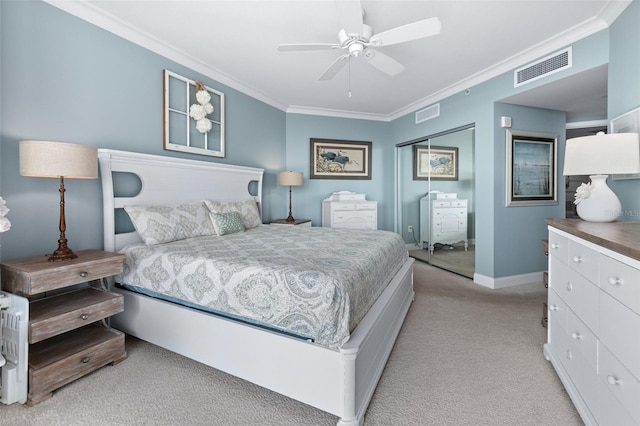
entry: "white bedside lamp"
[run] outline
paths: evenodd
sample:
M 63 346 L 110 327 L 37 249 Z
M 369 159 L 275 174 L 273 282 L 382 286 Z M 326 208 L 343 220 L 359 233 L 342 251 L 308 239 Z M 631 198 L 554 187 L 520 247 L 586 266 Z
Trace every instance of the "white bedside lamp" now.
M 291 188 L 293 186 L 303 186 L 303 172 L 289 172 L 281 172 L 279 175 L 279 185 L 284 186 L 289 186 L 289 214 L 286 220 L 291 223 L 296 222 L 292 215 Z
M 605 134 L 601 131 L 597 135 L 573 138 L 566 141 L 564 169 L 563 175 L 589 175 L 592 183 L 581 185 L 576 192 L 577 215 L 585 221 L 596 222 L 611 222 L 616 220 L 621 212 L 621 205 L 617 196 L 607 185 L 606 181 L 609 174 L 627 174 L 640 173 L 640 148 L 639 137 L 637 133 L 625 133 Z
M 57 250 L 49 257 L 48 261 L 56 261 L 73 259 L 78 257 L 67 245 L 67 240 L 65 236 L 66 226 L 65 216 L 64 183 L 64 178 L 83 179 L 96 179 L 98 170 L 97 157 L 97 149 L 92 147 L 68 143 L 44 141 L 20 141 L 19 146 L 20 172 L 21 176 L 52 178 L 60 178 L 60 215 L 59 228 L 60 234 Z

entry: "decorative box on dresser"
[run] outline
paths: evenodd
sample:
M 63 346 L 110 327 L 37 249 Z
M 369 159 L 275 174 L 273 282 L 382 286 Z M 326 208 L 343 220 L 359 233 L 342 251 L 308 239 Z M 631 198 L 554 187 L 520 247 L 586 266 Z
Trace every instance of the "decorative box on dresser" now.
M 629 425 L 640 424 L 640 222 L 591 223 L 576 219 L 548 219 L 549 249 L 548 341 L 544 347 L 544 354 L 552 363 L 585 424 L 610 425 Z
M 123 296 L 109 291 L 109 278 L 122 272 L 125 255 L 94 250 L 77 251 L 78 258 L 65 261 L 49 262 L 46 256 L 2 263 L 2 290 L 30 299 L 28 335 L 29 348 L 28 361 L 28 405 L 35 405 L 51 397 L 53 391 L 109 363 L 116 364 L 126 358 L 124 334 L 107 326 L 107 318 L 123 310 Z M 89 282 L 88 286 L 78 285 Z

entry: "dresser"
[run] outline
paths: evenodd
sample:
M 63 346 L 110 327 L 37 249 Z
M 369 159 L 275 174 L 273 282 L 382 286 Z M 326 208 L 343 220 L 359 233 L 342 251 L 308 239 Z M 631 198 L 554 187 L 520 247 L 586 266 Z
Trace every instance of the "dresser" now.
M 429 249 L 432 254 L 436 244 L 442 244 L 451 245 L 463 242 L 466 251 L 468 248 L 467 226 L 468 214 L 467 200 L 457 198 L 457 194 L 453 193 L 431 193 L 420 199 L 420 232 L 421 248 Z
M 377 229 L 377 202 L 366 200 L 362 197 L 351 199 L 336 199 L 330 198 L 322 201 L 322 227 L 359 229 Z
M 640 424 L 640 222 L 591 223 L 576 219 L 548 219 L 549 232 L 548 305 L 548 338 L 544 348 L 545 357 L 550 360 L 586 425 L 629 425 Z
M 28 363 L 28 386 L 27 405 L 35 405 L 51 397 L 53 391 L 109 363 L 114 364 L 126 359 L 124 334 L 107 326 L 107 318 L 123 310 L 123 296 L 109 291 L 109 277 L 122 273 L 125 255 L 94 250 L 77 251 L 78 258 L 66 261 L 49 262 L 47 256 L 2 263 L 2 290 L 29 298 L 28 342 L 29 346 Z M 77 285 L 89 282 L 88 286 Z

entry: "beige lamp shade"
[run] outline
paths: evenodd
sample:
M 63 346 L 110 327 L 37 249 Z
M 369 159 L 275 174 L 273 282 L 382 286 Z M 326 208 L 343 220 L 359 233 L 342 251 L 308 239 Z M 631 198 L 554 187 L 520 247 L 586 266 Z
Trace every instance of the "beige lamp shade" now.
M 605 134 L 600 131 L 597 135 L 573 138 L 566 141 L 564 168 L 563 175 L 599 175 L 640 173 L 640 145 L 638 133 L 623 133 Z
M 289 172 L 283 172 L 279 173 L 279 185 L 284 186 L 303 186 L 303 172 Z
M 77 144 L 47 141 L 20 141 L 19 146 L 20 172 L 21 176 L 51 178 L 96 179 L 98 171 L 97 152 L 96 148 Z

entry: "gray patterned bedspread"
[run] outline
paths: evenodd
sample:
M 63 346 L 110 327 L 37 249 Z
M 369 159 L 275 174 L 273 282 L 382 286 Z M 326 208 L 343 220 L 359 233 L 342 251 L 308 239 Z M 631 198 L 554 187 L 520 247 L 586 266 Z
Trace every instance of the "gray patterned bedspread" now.
M 384 231 L 354 230 L 311 227 L 264 225 L 239 233 L 222 236 L 205 236 L 152 246 L 137 244 L 122 249 L 126 256 L 124 271 L 120 282 L 193 305 L 310 339 L 324 346 L 338 348 L 348 340 L 351 332 L 365 315 L 408 256 L 404 241 L 395 233 Z

